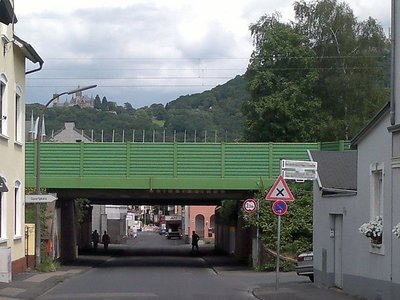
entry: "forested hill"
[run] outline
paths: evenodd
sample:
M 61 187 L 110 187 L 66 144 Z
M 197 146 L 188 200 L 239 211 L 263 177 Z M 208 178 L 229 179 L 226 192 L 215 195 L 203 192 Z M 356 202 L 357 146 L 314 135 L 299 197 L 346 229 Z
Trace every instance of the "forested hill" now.
M 208 91 L 196 94 L 182 96 L 166 105 L 158 104 L 135 109 L 128 103 L 123 106 L 119 106 L 103 97 L 100 102 L 100 96 L 96 96 L 95 109 L 74 107 L 49 107 L 46 112 L 45 121 L 47 138 L 51 138 L 52 134 L 62 129 L 65 122 L 75 122 L 76 128 L 83 130 L 85 134 L 92 136 L 92 130 L 95 141 L 133 141 L 143 141 L 143 135 L 145 141 L 168 141 L 209 142 L 228 142 L 240 140 L 242 136 L 243 117 L 241 110 L 242 103 L 249 99 L 245 81 L 242 76 L 238 76 L 233 79 Z M 32 112 L 37 117 L 41 104 L 28 104 L 26 108 L 26 120 L 30 121 Z
M 175 130 L 180 132 L 197 130 L 200 134 L 204 134 L 205 130 L 217 132 L 224 135 L 224 140 L 231 141 L 240 139 L 242 135 L 243 117 L 241 110 L 242 104 L 250 98 L 245 81 L 242 76 L 236 76 L 235 78 L 222 85 L 216 87 L 208 91 L 197 94 L 182 96 L 166 105 L 167 117 L 165 126 L 168 131 Z

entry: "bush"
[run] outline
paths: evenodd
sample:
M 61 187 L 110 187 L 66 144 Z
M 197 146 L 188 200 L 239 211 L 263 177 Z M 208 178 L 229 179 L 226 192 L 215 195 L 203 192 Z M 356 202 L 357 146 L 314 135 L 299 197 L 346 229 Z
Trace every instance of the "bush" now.
M 281 260 L 280 263 L 279 268 L 280 272 L 291 272 L 295 270 L 295 263 L 288 261 Z M 260 265 L 259 271 L 265 271 L 269 272 L 276 271 L 276 260 L 274 260 L 272 261 L 267 263 L 261 266 Z
M 40 272 L 53 272 L 57 271 L 60 267 L 60 266 L 59 262 L 53 261 L 47 256 L 42 256 L 41 263 L 36 269 Z
M 289 255 L 294 258 L 300 253 L 312 249 L 312 185 L 306 182 L 302 184 L 298 183 L 294 184 L 290 184 L 290 188 L 295 198 L 295 201 L 288 203 L 288 209 L 286 214 L 281 217 L 281 237 L 280 250 L 281 254 Z M 277 232 L 277 217 L 272 211 L 270 201 L 265 201 L 265 191 L 269 189 L 262 189 L 255 197 L 260 199 L 259 217 L 257 219 L 257 214 L 247 214 L 242 211 L 243 218 L 249 226 L 259 226 L 261 239 L 267 248 L 275 250 L 276 246 Z

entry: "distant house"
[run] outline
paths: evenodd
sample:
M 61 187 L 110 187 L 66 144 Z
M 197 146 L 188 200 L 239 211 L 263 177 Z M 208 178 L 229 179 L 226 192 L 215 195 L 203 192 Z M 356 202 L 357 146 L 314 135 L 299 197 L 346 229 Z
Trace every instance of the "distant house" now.
M 201 239 L 206 240 L 214 239 L 215 221 L 215 212 L 216 206 L 199 206 L 194 205 L 190 206 L 185 206 L 185 214 L 186 212 L 185 218 L 184 231 L 187 238 L 191 238 L 192 231 L 195 231 L 199 235 Z
M 73 122 L 65 122 L 64 127 L 64 128 L 55 133 L 51 138 L 52 142 L 65 142 L 69 143 L 74 142 L 92 142 L 91 138 L 85 134 L 83 130 L 79 130 L 75 127 L 75 123 Z

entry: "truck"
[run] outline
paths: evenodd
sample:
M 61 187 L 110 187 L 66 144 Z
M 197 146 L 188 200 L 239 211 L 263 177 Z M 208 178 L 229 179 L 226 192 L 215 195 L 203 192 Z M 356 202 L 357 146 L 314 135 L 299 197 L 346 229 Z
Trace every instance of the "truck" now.
M 176 238 L 181 239 L 182 237 L 182 217 L 178 215 L 168 215 L 164 217 L 166 218 L 165 219 L 166 235 L 167 239 Z

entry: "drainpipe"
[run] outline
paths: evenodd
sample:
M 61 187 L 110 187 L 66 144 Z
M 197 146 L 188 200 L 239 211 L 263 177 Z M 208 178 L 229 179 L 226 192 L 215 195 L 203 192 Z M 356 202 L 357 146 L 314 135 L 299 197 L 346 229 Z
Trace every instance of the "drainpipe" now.
M 390 121 L 391 125 L 395 125 L 396 124 L 395 113 L 395 105 L 397 93 L 396 92 L 396 80 L 397 62 L 396 58 L 397 54 L 396 39 L 397 32 L 396 27 L 396 11 L 397 9 L 396 0 L 392 0 L 391 13 L 391 35 L 390 37 L 392 45 L 391 61 L 392 59 L 391 68 L 391 88 L 390 111 Z
M 26 57 L 34 63 L 39 63 L 39 67 L 35 69 L 31 70 L 25 72 L 25 75 L 27 75 L 38 71 L 41 70 L 44 63 L 43 59 L 42 59 L 31 45 L 18 37 L 19 36 L 14 35 L 14 44 L 19 47 Z

